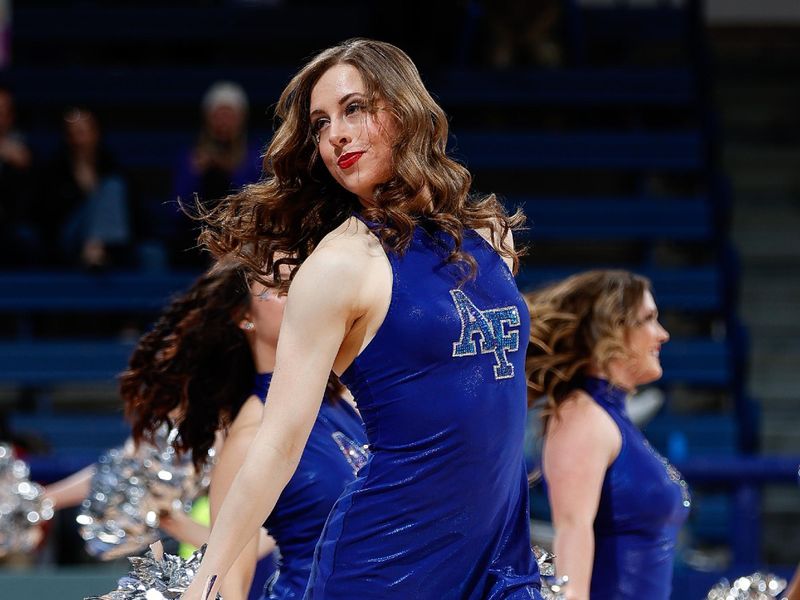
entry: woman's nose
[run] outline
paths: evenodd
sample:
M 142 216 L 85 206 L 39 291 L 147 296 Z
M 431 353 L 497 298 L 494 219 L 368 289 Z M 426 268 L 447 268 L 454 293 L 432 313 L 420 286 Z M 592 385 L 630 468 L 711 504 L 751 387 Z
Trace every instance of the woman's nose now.
M 335 119 L 328 127 L 329 142 L 335 147 L 344 147 L 351 141 L 352 137 L 347 122 L 343 119 Z

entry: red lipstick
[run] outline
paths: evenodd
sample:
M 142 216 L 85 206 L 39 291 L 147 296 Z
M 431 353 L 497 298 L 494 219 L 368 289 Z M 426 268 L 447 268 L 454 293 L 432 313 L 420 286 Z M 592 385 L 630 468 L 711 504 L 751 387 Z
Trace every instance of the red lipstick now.
M 338 158 L 337 162 L 338 166 L 342 169 L 347 169 L 353 166 L 361 157 L 365 153 L 362 151 L 355 152 L 348 152 L 343 154 Z

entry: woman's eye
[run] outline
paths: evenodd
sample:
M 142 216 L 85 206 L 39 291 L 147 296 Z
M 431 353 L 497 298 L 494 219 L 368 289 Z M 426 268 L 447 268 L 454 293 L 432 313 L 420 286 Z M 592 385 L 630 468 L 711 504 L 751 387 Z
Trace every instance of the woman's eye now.
M 366 107 L 362 103 L 358 102 L 353 102 L 346 106 L 345 113 L 348 117 L 363 110 Z
M 654 314 L 650 314 L 646 316 L 640 321 L 644 324 L 648 324 L 656 322 L 658 319 L 658 315 Z
M 328 119 L 321 118 L 314 121 L 311 128 L 313 133 L 318 134 L 328 123 Z

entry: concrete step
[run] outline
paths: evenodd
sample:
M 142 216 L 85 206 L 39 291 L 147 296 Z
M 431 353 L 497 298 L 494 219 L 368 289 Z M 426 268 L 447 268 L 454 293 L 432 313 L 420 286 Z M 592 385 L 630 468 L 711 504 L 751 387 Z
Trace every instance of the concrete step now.
M 762 498 L 762 508 L 766 513 L 773 514 L 800 515 L 800 489 L 783 486 L 770 486 L 764 490 Z
M 751 308 L 740 311 L 741 319 L 747 328 L 751 338 L 765 339 L 774 338 L 780 339 L 791 338 L 800 339 L 800 324 L 797 319 L 796 309 L 791 313 L 784 307 L 773 305 L 755 309 Z
M 761 416 L 760 430 L 761 451 L 766 454 L 791 455 L 800 454 L 800 419 L 795 412 L 783 411 L 779 412 L 767 410 Z
M 731 180 L 737 197 L 743 193 L 787 193 L 796 195 L 800 188 L 800 173 L 797 168 L 800 163 L 800 145 L 785 146 L 765 143 L 731 143 L 724 146 L 722 155 L 723 167 Z
M 800 292 L 800 273 L 797 272 L 800 266 L 800 256 L 794 262 L 785 260 L 780 264 L 774 265 L 756 263 L 752 264 L 748 261 L 742 261 L 740 274 L 741 290 L 741 299 L 746 300 L 763 300 L 771 298 L 778 300 L 785 299 L 795 299 Z
M 735 234 L 734 240 L 740 255 L 744 260 L 763 261 L 773 260 L 792 261 L 800 257 L 800 243 L 795 234 L 789 231 L 778 231 L 770 232 L 766 229 L 762 231 L 740 231 Z
M 794 205 L 767 205 L 755 210 L 752 205 L 735 202 L 732 213 L 730 235 L 743 259 L 774 257 L 794 258 L 800 262 L 800 240 L 797 233 L 800 229 L 800 200 Z
M 747 189 L 735 190 L 734 201 L 734 208 L 744 211 L 761 211 L 765 209 L 783 210 L 789 212 L 793 212 L 797 210 L 800 203 L 800 186 L 796 190 L 760 188 L 749 190 Z M 797 181 L 800 182 L 800 176 Z
M 785 79 L 767 78 L 763 80 L 745 74 L 743 77 L 716 82 L 714 86 L 714 103 L 718 110 L 726 142 L 770 140 L 774 143 L 793 143 L 793 134 L 800 130 L 800 115 L 795 108 L 800 101 L 800 87 L 794 78 Z
M 762 407 L 772 410 L 800 411 L 800 393 L 797 378 L 792 378 L 763 374 L 750 369 L 747 386 L 749 395 L 762 404 Z

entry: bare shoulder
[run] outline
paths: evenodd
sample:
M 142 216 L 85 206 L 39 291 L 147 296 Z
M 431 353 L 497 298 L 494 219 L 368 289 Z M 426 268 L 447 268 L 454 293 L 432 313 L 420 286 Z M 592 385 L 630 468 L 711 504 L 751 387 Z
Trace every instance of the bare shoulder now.
M 375 259 L 383 254 L 380 243 L 364 224 L 355 217 L 351 217 L 324 237 L 298 270 L 296 279 L 305 279 L 311 276 L 318 281 L 337 281 L 341 283 L 350 283 L 363 277 L 366 269 Z
M 309 307 L 319 312 L 344 314 L 349 322 L 355 321 L 371 308 L 383 294 L 384 288 L 391 290 L 391 269 L 388 265 L 388 260 L 380 242 L 359 219 L 352 217 L 325 236 L 299 268 L 290 287 L 288 310 L 290 306 L 302 306 L 306 299 Z M 324 292 L 324 304 L 318 301 Z
M 363 252 L 368 257 L 373 255 L 378 250 L 383 248 L 377 238 L 362 221 L 355 217 L 350 217 L 324 237 L 312 254 L 340 249 L 350 252 Z
M 488 227 L 477 229 L 476 232 L 488 242 L 495 250 L 499 250 L 503 246 L 512 250 L 515 249 L 513 235 L 513 233 L 510 229 L 503 238 L 499 238 L 501 229 L 499 221 L 495 220 L 495 224 L 496 226 L 494 230 Z M 503 256 L 503 260 L 508 264 L 510 269 L 513 265 L 513 260 Z
M 605 448 L 615 455 L 618 451 L 621 441 L 621 436 L 618 428 L 606 411 L 596 403 L 589 394 L 582 390 L 575 390 L 562 402 L 557 413 L 549 420 L 546 436 L 549 444 L 559 440 L 571 446 L 588 446 Z

